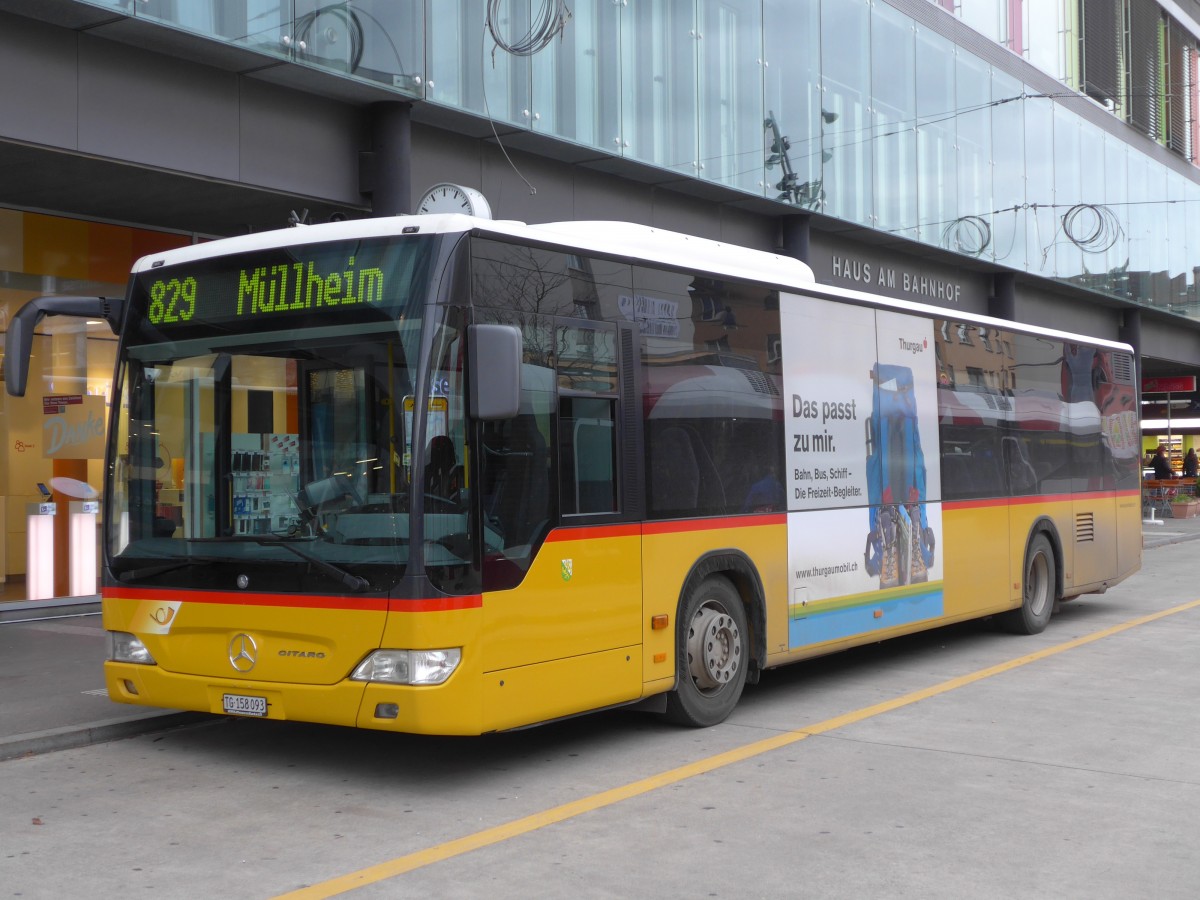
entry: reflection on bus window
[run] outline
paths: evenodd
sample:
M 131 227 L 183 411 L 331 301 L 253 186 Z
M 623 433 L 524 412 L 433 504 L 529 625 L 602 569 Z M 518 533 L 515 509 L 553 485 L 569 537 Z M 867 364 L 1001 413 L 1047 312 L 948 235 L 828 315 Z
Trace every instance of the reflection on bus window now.
M 945 500 L 1114 490 L 1137 484 L 1139 448 L 1131 358 L 1125 353 L 1083 346 L 1052 338 L 980 328 L 981 342 L 967 347 L 949 338 L 961 330 L 952 324 L 941 323 L 935 341 L 939 371 L 939 410 L 942 423 L 942 481 Z
M 641 268 L 633 272 L 640 305 L 647 315 L 644 357 L 646 471 L 648 512 L 653 519 L 784 511 L 786 498 L 779 476 L 783 469 L 781 365 L 778 293 L 730 281 Z
M 483 433 L 481 498 L 485 530 L 496 536 L 496 546 L 484 548 L 484 590 L 500 590 L 512 587 L 519 583 L 552 524 L 553 502 L 550 491 L 551 475 L 547 436 L 550 428 L 550 410 L 547 405 L 503 422 L 487 423 Z
M 563 515 L 613 512 L 617 510 L 615 415 L 616 400 L 608 398 L 563 397 L 560 402 L 559 418 L 561 503 Z

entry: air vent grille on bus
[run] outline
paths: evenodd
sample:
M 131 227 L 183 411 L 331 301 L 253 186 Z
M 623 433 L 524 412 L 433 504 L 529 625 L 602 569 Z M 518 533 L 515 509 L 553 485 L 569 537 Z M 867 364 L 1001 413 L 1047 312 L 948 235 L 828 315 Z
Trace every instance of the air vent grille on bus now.
M 1008 397 L 990 392 L 981 392 L 975 396 L 982 397 L 988 407 L 993 410 L 1002 411 L 1011 411 L 1012 405 Z
M 1094 513 L 1081 513 L 1076 515 L 1075 528 L 1075 533 L 1076 543 L 1090 543 L 1095 541 L 1095 534 Z
M 751 386 L 757 393 L 775 396 L 779 396 L 779 391 L 774 380 L 768 375 L 760 371 L 745 369 L 740 370 L 749 382 Z
M 1124 384 L 1133 384 L 1134 380 L 1133 373 L 1134 369 L 1132 356 L 1124 353 L 1112 353 L 1113 378 L 1115 383 Z

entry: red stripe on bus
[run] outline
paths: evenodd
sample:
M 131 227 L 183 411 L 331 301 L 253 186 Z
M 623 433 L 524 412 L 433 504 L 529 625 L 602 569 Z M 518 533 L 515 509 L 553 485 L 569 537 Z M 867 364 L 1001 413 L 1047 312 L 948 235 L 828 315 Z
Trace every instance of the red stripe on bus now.
M 545 543 L 633 536 L 644 534 L 682 533 L 687 532 L 785 524 L 786 514 L 772 514 L 770 515 L 738 516 L 731 517 L 679 520 L 664 522 L 637 523 L 608 526 L 586 526 L 575 528 L 557 528 L 547 536 Z
M 103 588 L 102 598 L 117 600 L 143 600 L 217 604 L 240 606 L 266 606 L 282 608 L 370 611 L 429 612 L 476 608 L 482 607 L 481 595 L 450 597 L 407 599 L 369 598 L 357 599 L 350 597 L 238 593 L 132 588 Z
M 785 524 L 787 519 L 787 513 L 651 522 L 646 523 L 643 527 L 644 534 L 658 534 Z M 949 510 L 1027 504 L 1130 498 L 1140 498 L 1140 490 L 1093 491 L 1074 494 L 1037 495 L 1006 498 L 990 498 L 941 502 L 942 507 Z M 831 508 L 796 512 L 815 513 L 831 511 Z M 922 501 L 932 504 L 938 501 Z
M 635 536 L 640 535 L 642 527 L 640 523 L 632 523 L 607 526 L 592 526 L 556 528 L 546 537 L 545 543 Z
M 388 598 L 366 598 L 357 600 L 353 598 L 321 595 L 282 595 L 278 594 L 211 592 L 188 590 L 121 588 L 104 588 L 101 595 L 105 599 L 120 599 L 217 604 L 236 606 L 267 606 L 287 608 L 387 611 Z
M 482 595 L 468 595 L 466 596 L 434 598 L 407 600 L 391 600 L 388 604 L 388 612 L 436 612 L 482 608 Z
M 788 517 L 784 513 L 683 520 L 646 523 L 643 527 L 644 534 L 653 535 L 739 528 L 755 526 L 771 526 L 785 524 Z
M 993 498 L 953 501 L 943 501 L 942 508 L 949 511 L 965 509 L 990 508 L 994 507 L 1077 501 L 1081 502 L 1110 499 L 1131 498 L 1140 498 L 1139 490 L 1126 491 L 1099 491 L 1076 494 L 1037 495 L 1006 498 Z

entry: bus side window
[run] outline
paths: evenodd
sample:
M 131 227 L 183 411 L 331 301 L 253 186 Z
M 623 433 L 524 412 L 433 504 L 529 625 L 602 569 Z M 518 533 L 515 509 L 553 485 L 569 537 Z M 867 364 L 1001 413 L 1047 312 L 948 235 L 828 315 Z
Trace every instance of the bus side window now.
M 1009 493 L 1013 496 L 1019 496 L 1037 492 L 1039 485 L 1039 476 L 1030 459 L 1026 443 L 1023 437 L 1005 436 L 1001 440 Z
M 617 508 L 617 489 L 615 475 L 616 444 L 615 439 L 615 399 L 562 397 L 559 413 L 561 502 L 563 515 L 616 512 Z
M 659 514 L 669 511 L 691 511 L 696 508 L 699 496 L 699 467 L 694 450 L 686 432 L 680 426 L 671 426 L 664 429 L 650 445 L 651 465 L 651 491 L 652 509 Z
M 549 530 L 551 513 L 549 454 L 536 418 L 531 415 L 522 415 L 504 422 L 488 423 L 483 442 L 483 495 L 484 529 L 498 535 L 500 545 L 490 550 L 485 549 L 484 570 L 484 590 L 508 589 L 520 583 L 538 547 Z
M 974 491 L 972 469 L 973 458 L 965 452 L 949 452 L 943 454 L 942 459 L 941 479 L 942 495 L 944 499 L 956 499 L 974 497 Z
M 679 420 L 667 420 L 660 425 L 656 423 L 648 429 L 647 440 L 650 511 L 652 515 L 668 518 L 684 517 L 701 514 L 723 514 L 729 511 L 723 481 L 709 451 L 712 441 L 705 441 L 698 429 L 690 423 Z M 743 498 L 737 498 L 733 511 L 740 511 Z

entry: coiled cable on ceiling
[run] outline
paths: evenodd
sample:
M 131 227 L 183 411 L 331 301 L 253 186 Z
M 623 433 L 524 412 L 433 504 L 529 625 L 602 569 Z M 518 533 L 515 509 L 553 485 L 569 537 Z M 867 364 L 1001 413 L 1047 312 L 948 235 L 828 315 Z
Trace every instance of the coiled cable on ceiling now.
M 306 52 L 316 56 L 316 43 L 318 38 L 328 46 L 334 46 L 343 33 L 348 41 L 346 64 L 349 72 L 355 72 L 361 63 L 364 45 L 364 34 L 362 24 L 355 10 L 346 2 L 340 2 L 319 7 L 297 18 L 295 27 L 298 39 L 307 45 Z M 340 32 L 334 29 L 332 25 L 321 28 L 318 23 L 323 17 L 328 17 L 343 28 Z
M 944 227 L 942 237 L 943 244 L 946 248 L 962 254 L 977 257 L 981 255 L 991 243 L 992 237 L 990 224 L 981 216 L 969 215 L 954 219 Z
M 1063 234 L 1075 245 L 1085 252 L 1102 253 L 1114 246 L 1124 233 L 1119 220 L 1110 208 L 1104 205 L 1078 204 L 1069 208 L 1062 216 L 1061 223 Z
M 562 32 L 572 15 L 564 0 L 544 0 L 536 15 L 531 15 L 529 31 L 522 37 L 512 42 L 507 41 L 501 34 L 500 19 L 500 8 L 502 0 L 487 0 L 485 25 L 497 47 L 514 56 L 532 56 L 546 47 Z

